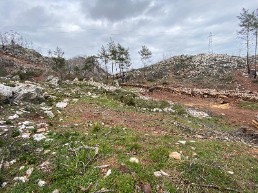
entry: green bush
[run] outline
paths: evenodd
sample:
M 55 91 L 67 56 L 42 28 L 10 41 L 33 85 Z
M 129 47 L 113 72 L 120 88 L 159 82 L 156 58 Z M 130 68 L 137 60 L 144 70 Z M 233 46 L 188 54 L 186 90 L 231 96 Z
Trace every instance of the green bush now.
M 18 75 L 20 78 L 20 79 L 24 81 L 24 80 L 28 80 L 34 77 L 37 77 L 41 75 L 42 74 L 42 70 L 38 70 L 34 69 L 35 70 L 20 71 L 19 71 L 14 75 Z
M 11 137 L 15 138 L 16 137 L 20 135 L 20 134 L 19 130 L 13 130 L 11 134 Z

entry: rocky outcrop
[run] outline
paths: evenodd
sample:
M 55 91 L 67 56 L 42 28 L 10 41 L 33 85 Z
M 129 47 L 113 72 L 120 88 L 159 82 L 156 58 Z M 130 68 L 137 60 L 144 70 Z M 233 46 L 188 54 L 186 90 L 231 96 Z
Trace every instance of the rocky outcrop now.
M 199 54 L 197 55 L 187 55 L 175 56 L 166 60 L 164 60 L 153 65 L 148 67 L 132 71 L 128 73 L 129 80 L 132 82 L 139 82 L 145 77 L 146 81 L 151 81 L 159 83 L 169 82 L 173 82 L 180 85 L 197 85 L 203 88 L 216 88 L 220 89 L 225 87 L 225 84 L 229 89 L 233 89 L 237 86 L 234 81 L 232 77 L 232 72 L 237 69 L 241 69 L 245 68 L 245 59 L 240 57 L 220 54 Z
M 235 99 L 241 99 L 247 101 L 254 101 L 252 102 L 258 101 L 258 93 L 256 92 L 245 91 L 231 90 L 226 90 L 206 89 L 193 88 L 177 87 L 172 87 L 154 86 L 150 86 L 138 84 L 121 84 L 121 86 L 129 86 L 143 88 L 148 90 L 152 92 L 156 90 L 160 90 L 169 92 L 177 94 L 179 94 L 191 96 L 195 96 L 205 98 L 220 98 L 224 99 L 228 98 Z
M 25 84 L 20 83 L 20 84 L 14 87 L 7 86 L 2 84 L 0 84 L 0 103 L 19 103 L 24 101 L 29 102 L 36 102 L 44 100 L 43 92 L 43 88 L 39 86 L 32 84 L 29 83 Z

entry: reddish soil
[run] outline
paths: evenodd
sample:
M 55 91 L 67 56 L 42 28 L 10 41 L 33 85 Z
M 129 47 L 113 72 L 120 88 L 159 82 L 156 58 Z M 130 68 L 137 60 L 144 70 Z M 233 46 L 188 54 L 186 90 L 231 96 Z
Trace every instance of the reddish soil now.
M 257 115 L 258 117 L 258 111 L 246 109 L 243 109 L 239 107 L 239 101 L 229 100 L 228 99 L 228 103 L 222 104 L 220 103 L 222 102 L 217 100 L 219 99 L 209 98 L 204 98 L 194 97 L 183 95 L 174 94 L 169 92 L 161 91 L 155 91 L 151 93 L 149 92 L 143 93 L 146 97 L 146 95 L 153 98 L 161 100 L 166 100 L 177 103 L 183 104 L 189 107 L 191 107 L 202 110 L 208 112 L 210 112 L 215 115 L 219 116 L 223 116 L 226 120 L 235 125 L 240 126 L 247 126 L 254 127 L 252 123 L 252 119 L 253 121 Z
M 249 90 L 254 92 L 258 92 L 258 82 L 257 80 L 257 84 L 256 82 L 255 84 L 251 78 L 247 78 L 243 76 L 243 72 L 241 71 L 236 71 L 236 73 L 235 71 L 233 75 L 234 79 L 234 81 L 235 79 L 240 86 L 241 84 L 242 89 L 247 90 Z M 258 79 L 258 77 L 256 78 Z
M 114 126 L 118 126 L 132 128 L 154 135 L 160 135 L 164 134 L 168 132 L 166 128 L 162 127 L 163 114 L 152 114 L 137 112 L 120 111 L 109 109 L 91 104 L 80 104 L 80 108 L 77 104 L 69 106 L 66 110 L 66 114 L 70 116 L 74 117 L 72 121 L 68 121 L 64 125 L 68 124 L 80 123 L 84 123 L 88 121 L 98 122 L 102 122 L 106 125 Z

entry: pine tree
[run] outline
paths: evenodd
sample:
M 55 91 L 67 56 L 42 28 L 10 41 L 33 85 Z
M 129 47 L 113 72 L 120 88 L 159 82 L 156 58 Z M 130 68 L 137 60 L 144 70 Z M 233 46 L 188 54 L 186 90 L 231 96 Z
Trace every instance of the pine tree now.
M 247 52 L 246 59 L 247 71 L 249 75 L 251 71 L 250 72 L 249 55 L 249 51 L 250 37 L 250 33 L 252 29 L 253 17 L 254 19 L 253 13 L 249 13 L 249 10 L 247 10 L 244 8 L 243 7 L 242 11 L 239 16 L 236 17 L 240 20 L 239 26 L 241 27 L 241 30 L 237 33 L 242 36 L 243 36 L 243 38 L 246 42 L 246 46 Z
M 145 76 L 145 69 L 147 65 L 148 64 L 150 59 L 152 55 L 152 53 L 147 46 L 143 45 L 140 51 L 138 51 L 139 54 L 143 63 L 144 69 L 144 78 Z

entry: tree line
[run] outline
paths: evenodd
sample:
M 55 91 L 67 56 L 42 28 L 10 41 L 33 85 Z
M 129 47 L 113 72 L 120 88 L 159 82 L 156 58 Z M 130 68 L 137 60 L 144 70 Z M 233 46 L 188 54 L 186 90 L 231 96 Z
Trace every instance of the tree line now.
M 255 10 L 251 12 L 247 9 L 243 8 L 242 11 L 239 16 L 236 17 L 239 19 L 239 25 L 241 29 L 238 33 L 245 41 L 246 47 L 246 62 L 247 72 L 249 75 L 253 75 L 254 78 L 256 78 L 257 74 L 257 63 L 256 65 L 257 57 L 257 53 L 258 33 L 258 9 Z M 254 69 L 253 73 L 251 70 L 250 57 L 250 48 L 252 36 L 254 36 L 255 41 L 254 46 Z
M 55 50 L 48 49 L 48 56 L 53 60 L 48 65 L 55 71 L 60 74 L 61 78 L 68 77 L 79 76 L 81 77 L 89 72 L 93 72 L 95 67 L 98 66 L 100 69 L 100 62 L 102 62 L 107 75 L 107 80 L 109 76 L 109 72 L 114 76 L 114 74 L 118 75 L 122 78 L 126 71 L 130 68 L 131 64 L 131 59 L 129 51 L 129 48 L 124 47 L 119 43 L 115 43 L 110 37 L 110 41 L 106 45 L 102 45 L 100 49 L 96 55 L 81 57 L 75 57 L 69 60 L 65 60 L 64 56 L 64 52 L 61 48 L 57 46 Z M 1 49 L 4 50 L 8 47 L 12 49 L 18 46 L 26 48 L 32 47 L 32 42 L 25 39 L 22 35 L 17 32 L 13 31 L 7 32 L 0 32 L 0 37 Z M 152 54 L 150 50 L 147 46 L 143 45 L 141 50 L 138 51 L 142 61 L 144 67 L 148 66 Z
M 110 40 L 106 46 L 102 45 L 100 51 L 99 49 L 98 58 L 104 63 L 105 69 L 107 72 L 108 70 L 108 64 L 110 68 L 111 66 L 111 73 L 113 74 L 118 71 L 119 72 L 119 76 L 123 78 L 124 77 L 124 73 L 130 68 L 131 64 L 131 60 L 130 56 L 129 49 L 124 47 L 119 43 L 115 43 L 111 38 Z M 138 52 L 140 56 L 143 63 L 144 69 L 147 65 L 152 55 L 152 53 L 148 47 L 144 45 L 143 45 L 141 49 Z

